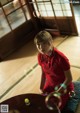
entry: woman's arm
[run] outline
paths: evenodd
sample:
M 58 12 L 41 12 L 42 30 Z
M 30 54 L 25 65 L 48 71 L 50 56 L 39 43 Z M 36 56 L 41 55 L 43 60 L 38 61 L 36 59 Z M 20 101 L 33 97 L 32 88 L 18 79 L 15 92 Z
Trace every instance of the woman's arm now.
M 61 93 L 64 92 L 64 91 L 70 83 L 71 81 L 72 83 L 72 75 L 70 69 L 66 71 L 64 71 L 65 76 L 65 80 L 57 91 Z
M 42 68 L 41 67 L 42 72 L 41 79 L 40 88 L 43 92 L 43 90 L 45 83 L 46 79 L 45 74 Z
M 72 80 L 72 75 L 70 69 L 66 71 L 64 71 L 65 76 L 65 80 L 64 83 L 67 87 L 69 84 Z

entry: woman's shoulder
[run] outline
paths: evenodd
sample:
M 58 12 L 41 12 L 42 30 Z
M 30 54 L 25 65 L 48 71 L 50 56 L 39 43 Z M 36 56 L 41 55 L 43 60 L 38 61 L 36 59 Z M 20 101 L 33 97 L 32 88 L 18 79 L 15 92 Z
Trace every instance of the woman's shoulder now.
M 40 53 L 38 53 L 38 58 L 41 58 L 43 55 Z
M 43 54 L 39 53 L 38 54 L 38 60 L 41 61 L 42 61 L 43 57 Z

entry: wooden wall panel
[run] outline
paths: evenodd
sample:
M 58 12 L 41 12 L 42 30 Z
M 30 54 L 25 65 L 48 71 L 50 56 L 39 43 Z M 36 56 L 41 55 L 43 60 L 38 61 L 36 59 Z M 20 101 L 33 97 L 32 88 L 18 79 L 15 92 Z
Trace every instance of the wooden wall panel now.
M 3 59 L 13 52 L 15 50 L 20 47 L 26 43 L 30 40 L 34 38 L 35 35 L 38 31 L 37 27 L 36 29 L 33 22 L 35 21 L 30 20 L 26 22 L 11 32 L 6 35 L 0 39 L 0 59 Z
M 41 23 L 44 30 L 46 28 L 46 29 L 50 29 L 54 31 L 58 31 L 60 34 L 63 34 L 66 35 L 67 34 L 67 35 L 78 35 L 75 23 L 72 17 L 57 17 L 55 21 L 55 18 L 42 18 L 40 19 Z M 56 21 L 56 22 L 55 22 Z
M 62 34 L 67 35 L 65 34 L 70 35 L 77 35 L 78 34 L 77 31 L 76 26 L 72 17 L 63 17 L 61 18 L 57 18 L 58 27 L 60 32 L 60 34 Z

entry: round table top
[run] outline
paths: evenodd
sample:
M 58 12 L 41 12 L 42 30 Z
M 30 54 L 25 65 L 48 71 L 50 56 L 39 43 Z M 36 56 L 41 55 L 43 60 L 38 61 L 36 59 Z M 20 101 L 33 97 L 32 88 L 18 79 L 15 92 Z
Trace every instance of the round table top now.
M 8 105 L 9 107 L 9 113 L 58 113 L 58 110 L 54 111 L 53 110 L 49 110 L 46 106 L 45 101 L 45 96 L 43 96 L 39 94 L 23 94 L 21 95 L 15 96 L 6 100 L 2 102 L 1 101 L 1 105 Z M 26 105 L 25 100 L 25 99 L 29 99 L 30 104 L 28 105 Z

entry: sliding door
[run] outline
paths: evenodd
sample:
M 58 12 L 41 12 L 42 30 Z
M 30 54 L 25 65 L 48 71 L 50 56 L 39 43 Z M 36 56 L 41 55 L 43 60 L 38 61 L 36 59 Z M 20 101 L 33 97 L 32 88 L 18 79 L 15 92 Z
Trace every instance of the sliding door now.
M 77 32 L 74 16 L 72 6 L 72 1 L 66 0 L 31 0 L 33 1 L 29 2 L 32 6 L 33 3 L 33 8 L 34 6 L 33 11 L 34 15 L 38 17 L 41 21 L 42 27 L 45 28 L 49 29 L 53 29 L 53 31 L 56 30 L 60 32 L 62 34 L 77 34 Z

